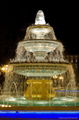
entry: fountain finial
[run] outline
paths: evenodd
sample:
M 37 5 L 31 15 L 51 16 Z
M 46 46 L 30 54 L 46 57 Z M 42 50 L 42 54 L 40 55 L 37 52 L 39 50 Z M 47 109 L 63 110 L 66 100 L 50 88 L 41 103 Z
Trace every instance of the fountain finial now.
M 36 15 L 35 21 L 35 25 L 42 25 L 46 24 L 45 18 L 44 14 L 42 10 L 39 10 Z

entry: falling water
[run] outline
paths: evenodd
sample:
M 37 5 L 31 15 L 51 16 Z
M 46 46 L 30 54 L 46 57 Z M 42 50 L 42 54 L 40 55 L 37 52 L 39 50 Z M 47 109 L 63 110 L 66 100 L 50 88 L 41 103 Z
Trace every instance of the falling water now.
M 70 77 L 70 79 L 66 87 L 66 94 L 64 95 L 69 96 L 71 96 L 76 97 L 76 93 L 77 89 L 76 85 L 75 76 L 74 70 L 71 64 L 68 68 Z

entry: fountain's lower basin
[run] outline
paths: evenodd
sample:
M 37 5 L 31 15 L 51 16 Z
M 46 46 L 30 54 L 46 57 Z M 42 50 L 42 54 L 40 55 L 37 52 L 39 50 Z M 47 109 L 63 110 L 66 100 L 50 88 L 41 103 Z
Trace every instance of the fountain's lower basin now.
M 24 63 L 20 64 L 12 64 L 8 65 L 8 72 L 6 72 L 5 77 L 6 78 L 5 81 L 4 87 L 2 93 L 0 97 L 0 106 L 4 107 L 11 106 L 48 106 L 79 106 L 79 99 L 76 94 L 77 90 L 75 81 L 75 77 L 73 69 L 72 64 L 65 64 L 67 63 L 61 64 L 54 64 L 34 63 L 26 64 L 28 63 Z M 47 96 L 42 99 L 43 98 L 33 99 L 34 94 L 35 95 L 40 95 L 38 94 L 42 95 L 42 96 L 47 94 Z M 45 82 L 43 81 L 47 82 L 46 85 L 42 84 L 38 84 L 38 82 Z M 54 95 L 51 99 L 48 96 L 49 95 Z M 52 80 L 52 84 L 49 84 L 51 86 L 45 86 L 48 85 Z M 30 90 L 28 89 L 29 90 L 26 89 L 30 87 Z M 53 89 L 55 91 L 52 93 Z M 54 94 L 54 92 L 56 92 L 55 96 Z M 29 95 L 32 97 L 27 97 Z M 33 83 L 35 84 L 30 84 Z M 45 91 L 48 90 L 47 92 Z M 10 70 L 12 71 L 9 71 Z
M 48 101 L 44 100 L 29 100 L 23 97 L 10 97 L 12 96 L 6 98 L 6 96 L 4 100 L 1 98 L 0 102 L 0 106 L 4 107 L 19 106 L 79 106 L 79 98 L 77 97 L 78 98 L 68 97 L 56 97 L 51 100 L 46 100 Z

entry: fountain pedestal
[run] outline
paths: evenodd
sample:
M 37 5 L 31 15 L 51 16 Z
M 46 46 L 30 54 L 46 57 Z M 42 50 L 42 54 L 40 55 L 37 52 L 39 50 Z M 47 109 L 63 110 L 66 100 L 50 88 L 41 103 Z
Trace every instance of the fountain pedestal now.
M 53 85 L 53 81 L 52 80 L 40 79 L 35 79 L 37 80 L 33 79 L 29 79 L 29 81 L 28 79 L 26 83 L 28 84 L 27 90 L 26 88 L 24 95 L 27 99 L 36 100 L 49 100 L 53 98 L 54 96 L 55 98 L 55 93 L 52 83 Z

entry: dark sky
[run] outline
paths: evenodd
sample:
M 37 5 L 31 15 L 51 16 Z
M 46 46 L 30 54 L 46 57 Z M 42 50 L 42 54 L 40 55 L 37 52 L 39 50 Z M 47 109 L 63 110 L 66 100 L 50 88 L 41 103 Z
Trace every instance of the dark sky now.
M 53 26 L 55 33 L 57 37 L 63 44 L 67 53 L 70 54 L 75 54 L 73 55 L 79 54 L 79 35 L 78 31 L 79 25 L 79 20 L 78 15 L 79 17 L 78 3 L 74 2 L 74 0 L 72 1 L 63 0 L 63 2 L 60 0 L 56 0 L 46 1 L 44 2 L 43 0 L 38 1 L 39 0 L 35 1 L 19 0 L 14 1 L 10 0 L 11 1 L 6 0 L 8 1 L 2 5 L 5 5 L 3 6 L 1 11 L 2 13 L 0 25 L 0 64 L 6 63 L 10 60 L 9 59 L 14 57 L 15 56 L 15 52 L 17 44 L 20 40 L 22 40 L 25 34 L 26 27 L 34 23 L 35 15 L 36 17 L 36 12 L 40 9 L 44 11 L 46 20 L 51 26 Z M 43 1 L 43 4 L 42 2 Z

